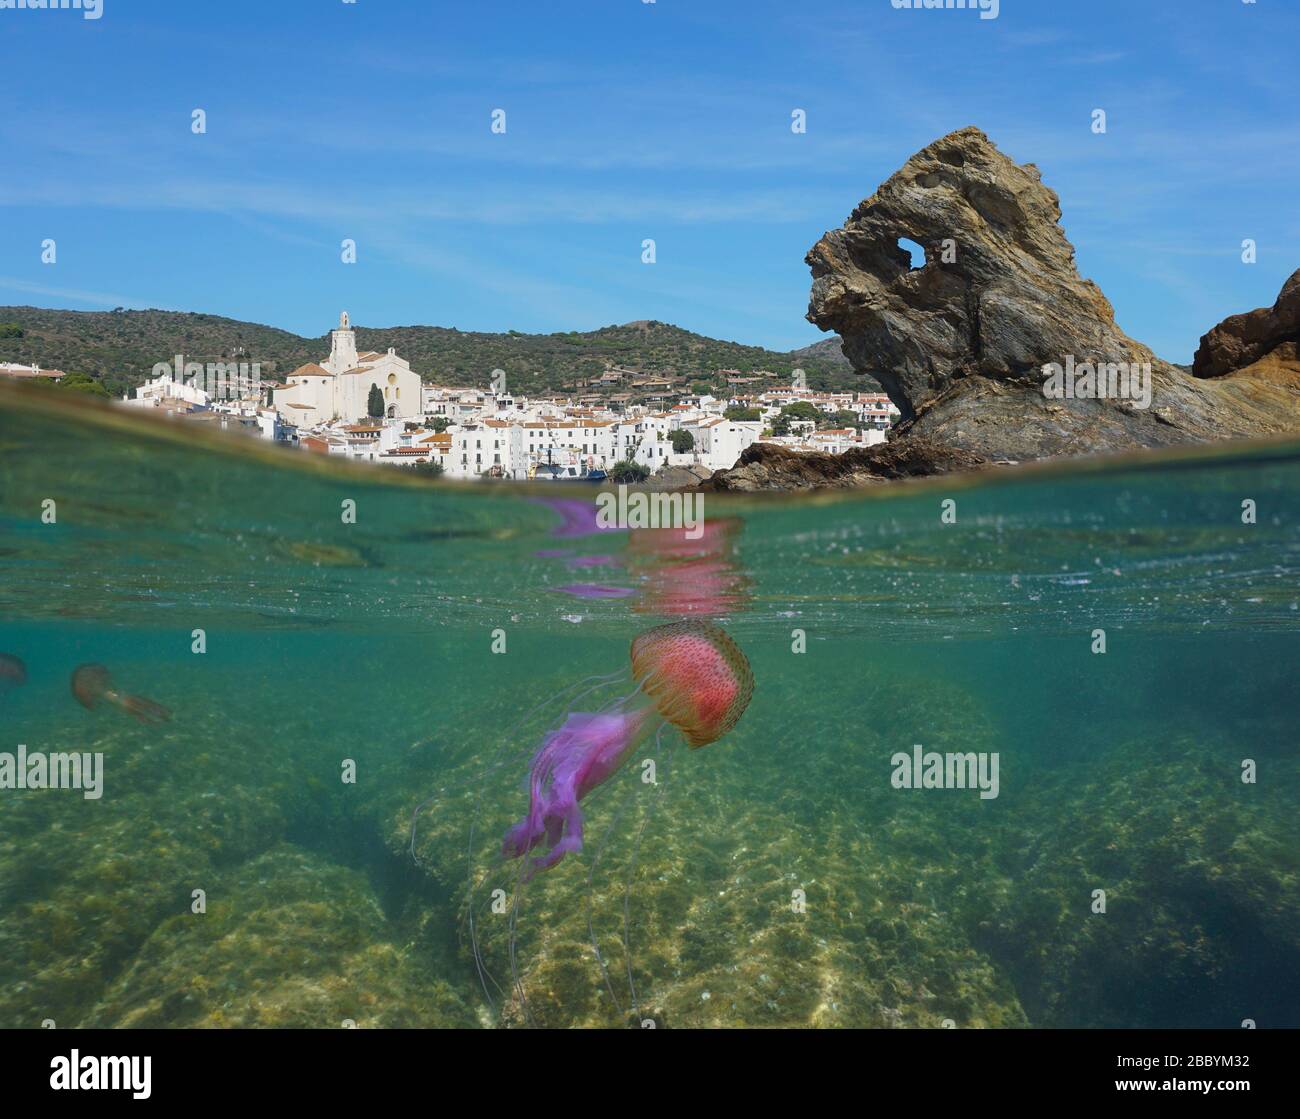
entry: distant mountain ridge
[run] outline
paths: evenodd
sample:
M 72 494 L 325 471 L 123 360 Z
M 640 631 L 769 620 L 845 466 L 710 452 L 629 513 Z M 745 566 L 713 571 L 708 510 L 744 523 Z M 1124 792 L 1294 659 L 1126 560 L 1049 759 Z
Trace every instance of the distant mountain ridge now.
M 356 327 L 358 351 L 395 349 L 425 381 L 486 387 L 494 369 L 505 369 L 509 387 L 518 392 L 562 391 L 574 381 L 600 375 L 610 363 L 653 373 L 672 373 L 703 381 L 720 369 L 769 370 L 787 382 L 795 367 L 804 369 L 810 388 L 871 390 L 875 385 L 853 372 L 834 338 L 788 353 L 714 339 L 651 319 L 585 332 L 543 334 L 467 332 L 434 326 Z M 148 378 L 154 365 L 182 353 L 188 361 L 259 361 L 263 378 L 274 379 L 329 353 L 329 335 L 308 339 L 278 328 L 208 314 L 154 310 L 90 312 L 12 306 L 0 308 L 0 326 L 15 324 L 23 334 L 0 330 L 0 360 L 90 374 L 118 396 Z
M 852 363 L 843 353 L 841 340 L 837 334 L 810 345 L 793 351 L 789 354 L 793 359 L 807 363 L 827 363 L 835 369 L 849 372 L 853 371 Z

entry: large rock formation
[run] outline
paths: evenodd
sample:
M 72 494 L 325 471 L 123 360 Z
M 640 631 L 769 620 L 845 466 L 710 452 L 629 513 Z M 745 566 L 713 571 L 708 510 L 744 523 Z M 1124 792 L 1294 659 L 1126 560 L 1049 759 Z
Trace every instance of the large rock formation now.
M 1203 336 L 1194 359 L 1192 371 L 1195 376 L 1205 378 L 1244 375 L 1276 380 L 1300 388 L 1300 361 L 1297 351 L 1300 346 L 1300 270 L 1296 270 L 1285 283 L 1273 307 L 1231 316 Z
M 937 450 L 932 473 L 950 468 L 954 452 L 985 462 L 1022 460 L 1300 430 L 1300 390 L 1278 379 L 1244 375 L 1203 379 L 1159 359 L 1117 327 L 1110 304 L 1096 285 L 1077 274 L 1073 248 L 1060 227 L 1060 203 L 1032 163 L 1019 167 L 973 126 L 947 135 L 912 157 L 837 229 L 824 235 L 806 256 L 814 278 L 808 318 L 823 329 L 838 331 L 855 370 L 877 378 L 903 413 L 887 447 L 871 449 L 878 456 L 894 453 L 897 441 L 922 439 Z M 1151 364 L 1151 398 L 1147 407 L 1131 398 L 1054 399 L 1044 392 L 1044 365 L 1072 363 Z M 1241 316 L 1210 332 L 1219 361 L 1206 364 L 1206 370 L 1246 358 L 1284 337 L 1294 304 L 1283 298 L 1266 323 L 1232 326 Z M 912 239 L 925 249 L 925 262 L 913 261 L 898 239 Z

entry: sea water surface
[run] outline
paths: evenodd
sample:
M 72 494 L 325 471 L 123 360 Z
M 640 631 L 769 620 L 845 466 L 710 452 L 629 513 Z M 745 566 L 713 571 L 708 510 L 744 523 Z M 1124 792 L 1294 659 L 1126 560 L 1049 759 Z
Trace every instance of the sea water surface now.
M 0 788 L 0 1027 L 138 1026 L 1097 1027 L 1300 1025 L 1300 688 L 1300 444 L 1243 445 L 838 493 L 705 498 L 700 538 L 661 528 L 592 532 L 593 487 L 452 486 L 206 433 L 32 391 L 0 394 L 0 650 L 25 662 L 27 681 L 0 680 L 0 751 L 102 753 L 102 796 L 71 789 Z M 525 813 L 528 758 L 593 676 L 626 672 L 630 639 L 647 628 L 689 616 L 717 621 L 746 652 L 756 685 L 735 731 L 699 751 L 667 738 L 586 800 L 586 849 L 526 883 L 499 850 L 504 830 Z M 916 749 L 997 759 L 998 790 L 898 787 L 899 759 Z M 109 705 L 86 710 L 70 692 L 70 673 L 85 662 L 105 665 L 116 688 L 166 705 L 171 721 L 143 726 Z

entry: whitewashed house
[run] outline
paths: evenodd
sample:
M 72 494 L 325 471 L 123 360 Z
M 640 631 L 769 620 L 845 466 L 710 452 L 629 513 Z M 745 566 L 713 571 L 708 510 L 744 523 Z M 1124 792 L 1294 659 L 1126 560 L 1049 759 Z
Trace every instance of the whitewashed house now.
M 761 421 L 737 421 L 718 417 L 691 424 L 684 424 L 683 429 L 691 433 L 695 442 L 694 450 L 700 464 L 712 470 L 727 469 L 734 465 L 743 451 L 761 437 L 764 425 Z

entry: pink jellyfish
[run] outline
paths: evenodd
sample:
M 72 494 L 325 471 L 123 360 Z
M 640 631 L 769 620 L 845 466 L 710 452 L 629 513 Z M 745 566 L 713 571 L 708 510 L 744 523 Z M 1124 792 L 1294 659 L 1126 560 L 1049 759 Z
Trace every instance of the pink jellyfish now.
M 637 636 L 630 645 L 632 674 L 637 690 L 595 713 L 571 712 L 559 728 L 547 734 L 531 762 L 529 813 L 508 831 L 501 846 L 505 857 L 518 857 L 543 844 L 547 853 L 533 858 L 528 874 L 555 866 L 566 854 L 583 849 L 583 814 L 578 802 L 608 780 L 650 735 L 670 724 L 682 732 L 692 750 L 713 742 L 735 726 L 745 710 L 753 691 L 753 675 L 744 653 L 719 626 L 701 619 L 659 625 Z

